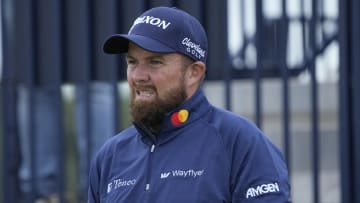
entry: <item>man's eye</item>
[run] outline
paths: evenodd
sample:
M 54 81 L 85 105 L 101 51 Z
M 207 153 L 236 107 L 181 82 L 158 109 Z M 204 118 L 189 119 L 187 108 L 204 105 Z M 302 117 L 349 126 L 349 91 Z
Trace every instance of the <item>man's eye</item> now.
M 152 60 L 149 62 L 153 65 L 158 65 L 162 64 L 162 61 L 156 60 Z
M 127 60 L 127 64 L 132 65 L 136 63 L 136 61 L 134 60 Z

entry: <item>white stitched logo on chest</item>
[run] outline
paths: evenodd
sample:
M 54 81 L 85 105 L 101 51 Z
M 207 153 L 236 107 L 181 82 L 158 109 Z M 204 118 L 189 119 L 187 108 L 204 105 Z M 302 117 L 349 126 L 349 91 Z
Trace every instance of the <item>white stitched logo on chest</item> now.
M 118 189 L 122 187 L 127 187 L 135 185 L 136 181 L 136 179 L 131 179 L 127 180 L 121 179 L 116 179 L 108 183 L 107 188 L 107 193 L 109 193 L 114 190 Z
M 169 172 L 162 172 L 160 175 L 160 179 L 164 179 L 172 177 L 192 178 L 197 178 L 203 175 L 204 174 L 204 170 L 196 170 L 191 169 L 187 170 L 173 170 Z

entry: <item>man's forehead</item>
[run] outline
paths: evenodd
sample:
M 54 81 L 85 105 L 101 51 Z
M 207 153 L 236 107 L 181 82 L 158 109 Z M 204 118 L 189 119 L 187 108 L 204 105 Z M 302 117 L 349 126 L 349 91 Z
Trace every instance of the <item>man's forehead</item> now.
M 126 54 L 127 57 L 135 57 L 140 54 L 143 56 L 145 56 L 148 58 L 162 58 L 175 57 L 179 57 L 182 55 L 179 53 L 174 52 L 172 53 L 165 53 L 155 52 L 149 51 L 135 44 L 130 42 L 129 44 L 128 51 Z

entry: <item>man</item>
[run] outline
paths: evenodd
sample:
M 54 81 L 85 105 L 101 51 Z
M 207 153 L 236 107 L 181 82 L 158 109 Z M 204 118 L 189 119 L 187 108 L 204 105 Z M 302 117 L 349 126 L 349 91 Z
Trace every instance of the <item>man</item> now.
M 199 87 L 205 75 L 207 50 L 207 39 L 204 29 L 196 19 L 183 11 L 175 8 L 159 7 L 148 10 L 136 19 L 128 34 L 116 34 L 106 40 L 104 47 L 105 53 L 126 53 L 128 83 L 131 91 L 131 114 L 135 124 L 105 143 L 92 164 L 90 173 L 89 202 L 148 202 L 152 203 L 173 202 L 185 203 L 194 202 L 271 202 L 276 203 L 289 202 L 290 191 L 287 169 L 281 154 L 259 129 L 249 121 L 239 116 L 211 105 Z

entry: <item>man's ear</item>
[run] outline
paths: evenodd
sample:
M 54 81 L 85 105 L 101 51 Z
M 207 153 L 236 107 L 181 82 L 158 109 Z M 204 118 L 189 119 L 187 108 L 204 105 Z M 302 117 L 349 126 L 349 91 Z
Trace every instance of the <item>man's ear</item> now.
M 191 86 L 198 83 L 199 85 L 204 78 L 205 72 L 206 67 L 204 63 L 200 61 L 197 61 L 193 63 L 189 65 L 189 66 L 187 69 L 187 74 L 186 72 L 188 83 L 188 85 Z

